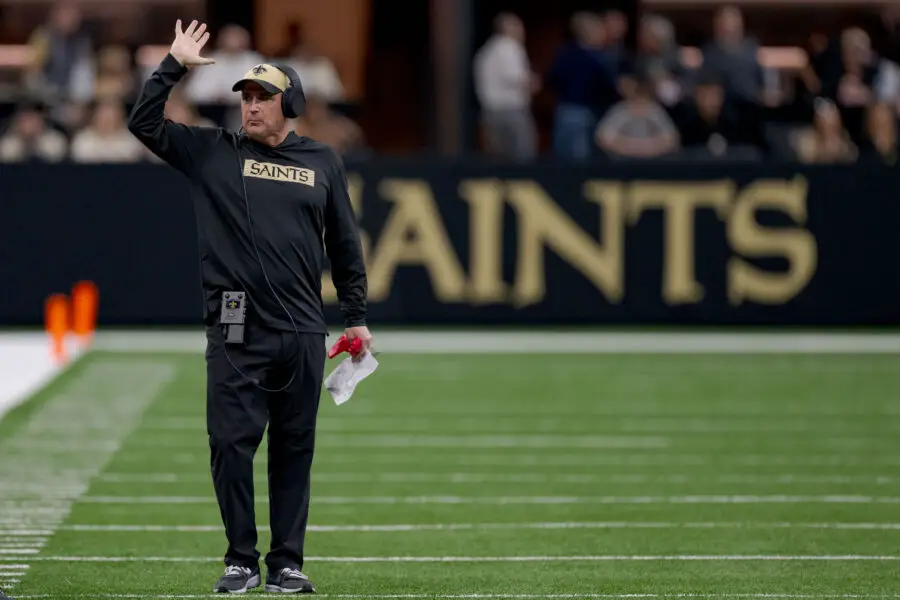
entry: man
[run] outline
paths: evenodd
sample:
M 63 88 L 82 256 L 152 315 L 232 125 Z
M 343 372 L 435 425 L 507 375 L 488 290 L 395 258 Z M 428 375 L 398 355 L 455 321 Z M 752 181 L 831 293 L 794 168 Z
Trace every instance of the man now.
M 717 10 L 714 22 L 714 38 L 702 48 L 702 62 L 704 70 L 715 74 L 720 78 L 725 94 L 723 112 L 729 118 L 758 121 L 758 110 L 763 98 L 763 70 L 758 61 L 759 43 L 753 38 L 745 35 L 743 14 L 739 8 L 728 5 Z
M 547 83 L 556 95 L 556 103 L 553 131 L 553 152 L 556 157 L 566 160 L 585 160 L 594 155 L 592 139 L 597 122 L 618 99 L 617 80 L 617 65 L 605 47 L 605 32 L 603 20 L 595 13 L 580 11 L 571 16 L 571 26 L 575 41 L 561 48 L 554 59 L 547 76 Z
M 494 25 L 495 33 L 476 54 L 474 60 L 475 90 L 481 105 L 484 131 L 489 152 L 496 156 L 521 160 L 531 160 L 537 155 L 537 131 L 531 111 L 531 96 L 538 91 L 540 84 L 536 75 L 532 72 L 524 44 L 525 28 L 520 18 L 514 14 L 503 12 L 495 18 Z
M 261 585 L 254 510 L 253 457 L 269 421 L 269 513 L 272 541 L 266 559 L 268 592 L 314 592 L 314 586 L 301 571 L 310 492 L 309 487 L 317 409 L 324 372 L 326 331 L 320 290 L 324 252 L 331 260 L 332 275 L 346 320 L 346 336 L 351 339 L 360 338 L 366 351 L 372 339 L 365 322 L 367 282 L 361 246 L 341 161 L 326 145 L 292 133 L 284 111 L 303 112 L 288 76 L 273 65 L 255 65 L 233 88 L 241 92 L 242 132 L 184 126 L 164 119 L 164 106 L 169 93 L 189 68 L 214 62 L 199 55 L 210 35 L 194 20 L 183 33 L 179 19 L 171 50 L 145 85 L 130 117 L 129 129 L 157 156 L 188 176 L 198 223 L 207 341 L 207 416 L 213 482 L 228 542 L 225 574 L 215 583 L 214 592 L 242 592 Z M 246 317 L 241 320 L 240 292 L 246 294 Z

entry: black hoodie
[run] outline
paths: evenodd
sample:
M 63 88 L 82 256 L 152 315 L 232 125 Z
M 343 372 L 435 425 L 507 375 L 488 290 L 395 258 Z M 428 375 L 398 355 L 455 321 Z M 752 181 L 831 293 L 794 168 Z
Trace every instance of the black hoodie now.
M 145 84 L 127 123 L 130 131 L 152 152 L 188 177 L 198 226 L 205 323 L 212 324 L 219 312 L 221 293 L 226 290 L 246 291 L 249 311 L 273 328 L 292 331 L 294 327 L 284 309 L 288 309 L 299 332 L 326 332 L 321 293 L 321 281 L 326 251 L 347 328 L 366 324 L 367 279 L 360 241 L 342 161 L 327 145 L 290 133 L 283 143 L 274 148 L 221 128 L 189 127 L 164 118 L 165 103 L 173 87 L 188 71 L 169 53 Z

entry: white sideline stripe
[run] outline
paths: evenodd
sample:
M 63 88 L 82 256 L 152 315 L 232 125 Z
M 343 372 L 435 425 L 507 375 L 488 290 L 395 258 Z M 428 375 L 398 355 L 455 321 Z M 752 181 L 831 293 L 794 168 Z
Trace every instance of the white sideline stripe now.
M 881 562 L 900 561 L 900 556 L 892 555 L 574 555 L 570 556 L 373 556 L 308 557 L 303 560 L 315 562 L 356 563 L 400 562 L 567 562 L 672 561 L 810 561 L 870 561 Z M 222 557 L 177 557 L 155 556 L 151 557 L 129 556 L 39 556 L 30 560 L 49 562 L 100 562 L 107 563 L 130 562 L 171 562 L 176 563 L 221 562 Z
M 476 523 L 345 525 L 308 525 L 307 530 L 311 532 L 336 533 L 347 532 L 400 532 L 433 531 L 501 530 L 642 529 L 813 529 L 836 530 L 900 530 L 900 523 L 856 523 L 852 522 L 816 523 L 769 522 L 649 522 L 615 521 L 611 522 L 555 522 L 533 523 Z M 121 525 L 73 524 L 59 527 L 61 531 L 93 532 L 221 532 L 224 527 L 217 525 Z M 268 525 L 259 525 L 259 531 L 268 531 Z
M 603 475 L 593 474 L 525 473 L 517 474 L 409 472 L 357 473 L 312 473 L 313 483 L 438 483 L 461 484 L 500 483 L 551 483 L 584 484 L 608 483 L 625 484 L 663 483 L 668 484 L 685 484 L 697 482 L 748 484 L 836 484 L 856 485 L 863 484 L 879 485 L 900 484 L 900 477 L 884 475 L 811 475 L 789 474 L 763 475 L 717 475 L 677 474 L 615 474 Z M 104 473 L 97 477 L 97 481 L 108 483 L 204 483 L 211 483 L 211 476 L 174 473 Z M 265 482 L 266 478 L 261 475 L 256 478 L 256 482 Z
M 759 333 L 603 333 L 599 332 L 515 331 L 441 331 L 436 335 L 428 335 L 424 330 L 375 332 L 375 342 L 380 351 L 388 353 L 597 353 L 667 353 L 680 354 L 703 353 L 797 353 L 812 354 L 835 353 L 900 353 L 900 334 L 835 334 L 819 333 L 799 334 Z M 142 330 L 106 332 L 98 330 L 94 342 L 95 349 L 122 352 L 158 351 L 202 353 L 207 345 L 202 329 L 190 332 L 176 331 L 147 332 Z
M 900 598 L 900 595 L 876 594 L 815 594 L 769 593 L 726 593 L 722 594 L 678 593 L 631 593 L 609 594 L 585 593 L 553 594 L 372 594 L 316 594 L 316 597 L 346 599 L 351 600 L 368 598 L 384 600 L 495 600 L 499 599 L 526 600 L 564 600 L 588 598 L 593 599 L 625 599 L 718 598 L 800 599 L 827 598 L 831 599 L 892 598 Z M 92 593 L 71 596 L 85 598 L 137 599 L 183 599 L 220 598 L 221 594 L 105 594 Z M 255 593 L 252 598 L 282 598 L 284 594 Z M 18 595 L 17 598 L 26 599 L 50 598 L 50 595 Z
M 405 496 L 401 497 L 387 496 L 357 497 L 327 496 L 314 498 L 312 503 L 325 504 L 464 504 L 569 504 L 784 504 L 807 503 L 846 504 L 900 504 L 900 497 L 840 495 L 692 495 L 688 496 L 515 496 L 504 497 L 490 496 Z M 77 502 L 96 504 L 208 504 L 216 502 L 215 496 L 83 496 Z M 268 504 L 268 497 L 256 497 L 255 502 L 259 504 Z
M 592 467 L 603 466 L 635 467 L 644 466 L 721 466 L 850 467 L 900 467 L 900 456 L 884 453 L 862 456 L 838 453 L 824 454 L 758 454 L 736 453 L 729 454 L 664 452 L 660 453 L 628 453 L 618 454 L 602 452 L 577 454 L 548 452 L 540 454 L 515 453 L 509 454 L 477 452 L 470 452 L 424 454 L 420 452 L 399 452 L 393 453 L 371 452 L 329 453 L 325 459 L 331 464 L 351 464 L 357 467 L 363 462 L 395 465 L 410 464 L 420 468 L 424 462 L 439 458 L 441 466 L 455 465 L 462 467 L 508 466 L 528 467 L 551 466 L 555 467 L 588 466 Z M 189 452 L 171 453 L 166 457 L 171 464 L 205 464 L 210 459 L 207 452 Z M 117 457 L 117 461 L 139 465 L 159 457 L 158 451 L 130 451 Z
M 693 598 L 697 599 L 714 598 L 803 599 L 825 598 L 834 599 L 875 599 L 900 598 L 900 595 L 876 594 L 813 594 L 771 593 L 733 593 L 715 594 L 693 593 L 676 593 L 631 593 L 609 594 L 585 593 L 553 594 L 371 594 L 316 594 L 317 597 L 354 600 L 367 598 L 385 600 L 496 600 L 500 599 L 523 600 L 569 600 L 589 598 L 594 599 L 652 599 Z M 222 594 L 104 594 L 92 593 L 75 595 L 69 597 L 124 599 L 185 599 L 220 598 Z M 252 598 L 282 598 L 284 594 L 255 593 Z M 18 595 L 17 598 L 26 599 L 50 598 L 50 595 Z
M 12 436 L 0 441 L 0 479 L 5 489 L 0 495 L 0 532 L 28 531 L 28 535 L 38 532 L 43 536 L 50 536 L 68 516 L 74 501 L 88 489 L 91 479 L 103 469 L 125 439 L 138 424 L 146 408 L 176 372 L 176 367 L 168 362 L 98 359 L 88 363 L 72 382 L 49 399 Z M 37 559 L 45 538 L 31 539 L 31 548 L 11 542 L 0 545 L 0 560 L 20 563 L 2 571 L 27 572 L 29 563 Z M 48 430 L 52 430 L 52 444 L 47 444 Z M 133 382 L 123 387 L 122 381 Z M 45 482 L 35 486 L 34 481 Z
M 85 350 L 73 341 L 65 344 L 71 360 L 68 365 L 60 365 L 56 364 L 50 351 L 51 345 L 46 332 L 27 332 L 25 333 L 0 333 L 0 421 L 6 413 L 43 388 L 62 372 L 75 365 Z

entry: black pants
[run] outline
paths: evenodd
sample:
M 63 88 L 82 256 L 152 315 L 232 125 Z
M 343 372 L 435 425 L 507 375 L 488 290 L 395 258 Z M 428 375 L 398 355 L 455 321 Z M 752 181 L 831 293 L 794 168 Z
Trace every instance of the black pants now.
M 310 494 L 310 472 L 313 458 L 316 420 L 325 364 L 325 334 L 300 333 L 278 331 L 248 322 L 244 344 L 225 344 L 221 325 L 207 327 L 207 423 L 211 456 L 212 478 L 228 542 L 225 563 L 256 568 L 259 560 L 254 505 L 253 461 L 268 421 L 268 476 L 271 546 L 265 560 L 268 569 L 301 568 Z M 294 380 L 284 391 L 273 393 L 263 391 L 236 371 L 229 359 L 246 375 L 257 379 L 260 386 L 270 389 L 283 388 L 296 368 Z

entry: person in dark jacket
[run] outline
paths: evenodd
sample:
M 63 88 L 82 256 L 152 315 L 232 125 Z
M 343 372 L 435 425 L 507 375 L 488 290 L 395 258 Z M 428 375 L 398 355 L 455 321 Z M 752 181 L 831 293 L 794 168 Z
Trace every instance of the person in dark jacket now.
M 359 236 L 342 161 L 328 146 L 290 131 L 289 119 L 303 112 L 304 98 L 299 78 L 289 68 L 268 64 L 253 65 L 233 89 L 241 93 L 242 131 L 181 125 L 164 118 L 165 103 L 174 86 L 193 67 L 213 63 L 199 54 L 211 35 L 194 20 L 183 32 L 179 19 L 170 51 L 146 83 L 129 119 L 129 129 L 149 150 L 185 175 L 190 183 L 197 220 L 207 342 L 207 415 L 212 477 L 228 543 L 225 572 L 214 585 L 214 592 L 241 592 L 261 585 L 254 506 L 253 459 L 267 424 L 271 546 L 265 558 L 267 592 L 314 592 L 314 586 L 301 571 L 308 512 L 316 417 L 324 372 L 326 326 L 320 289 L 325 255 L 330 259 L 332 276 L 345 319 L 345 333 L 349 339 L 360 338 L 367 352 L 372 339 L 366 324 L 367 278 Z
M 555 109 L 552 142 L 554 156 L 566 160 L 586 160 L 594 155 L 593 136 L 598 120 L 604 116 L 607 110 L 619 100 L 617 85 L 617 65 L 613 57 L 604 47 L 604 31 L 603 20 L 595 14 L 587 12 L 577 12 L 571 19 L 574 41 L 561 48 L 555 57 L 547 76 L 547 85 L 555 94 L 557 103 Z

